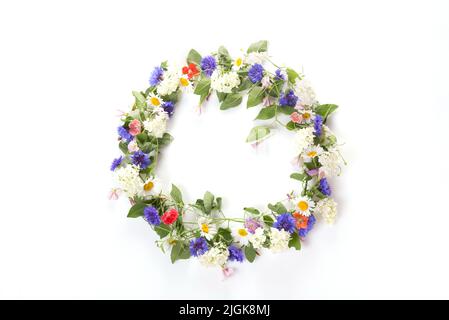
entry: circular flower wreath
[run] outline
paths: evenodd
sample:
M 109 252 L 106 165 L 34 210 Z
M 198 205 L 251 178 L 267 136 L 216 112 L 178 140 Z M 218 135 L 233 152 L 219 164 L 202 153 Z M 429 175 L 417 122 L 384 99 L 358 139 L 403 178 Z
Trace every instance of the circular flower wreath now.
M 152 71 L 149 81 L 150 86 L 144 91 L 133 91 L 135 99 L 131 111 L 122 115 L 122 124 L 118 127 L 119 147 L 124 154 L 113 161 L 111 166 L 120 187 L 112 189 L 110 197 L 115 200 L 123 191 L 132 203 L 127 217 L 143 217 L 160 237 L 156 243 L 164 251 L 170 251 L 171 261 L 196 257 L 205 265 L 221 266 L 226 276 L 233 270 L 227 266 L 229 261 L 241 262 L 245 260 L 253 262 L 262 248 L 270 248 L 274 253 L 291 248 L 300 249 L 302 241 L 312 229 L 318 217 L 330 223 L 335 219 L 337 204 L 332 198 L 328 178 L 339 175 L 343 160 L 338 150 L 336 138 L 325 124 L 330 114 L 338 108 L 333 104 L 319 104 L 309 83 L 303 75 L 289 68 L 279 67 L 271 61 L 267 53 L 267 41 L 260 41 L 251 45 L 246 52 L 236 59 L 232 59 L 225 47 L 221 47 L 213 54 L 203 57 L 193 49 L 189 52 L 186 65 L 180 70 L 173 68 L 164 62 Z M 168 120 L 172 117 L 181 93 L 190 89 L 199 96 L 200 106 L 215 92 L 222 110 L 240 106 L 244 93 L 248 93 L 247 108 L 262 106 L 256 120 L 271 121 L 269 125 L 259 125 L 252 128 L 246 142 L 256 144 L 268 137 L 273 126 L 280 126 L 294 132 L 298 170 L 289 177 L 302 182 L 301 192 L 291 192 L 281 201 L 268 205 L 266 211 L 250 207 L 244 208 L 244 218 L 226 218 L 222 211 L 222 199 L 209 192 L 192 204 L 184 203 L 180 189 L 173 184 L 169 195 L 162 193 L 159 180 L 154 176 L 160 150 L 172 141 L 172 136 L 166 132 Z M 193 212 L 194 220 L 188 221 L 188 214 Z

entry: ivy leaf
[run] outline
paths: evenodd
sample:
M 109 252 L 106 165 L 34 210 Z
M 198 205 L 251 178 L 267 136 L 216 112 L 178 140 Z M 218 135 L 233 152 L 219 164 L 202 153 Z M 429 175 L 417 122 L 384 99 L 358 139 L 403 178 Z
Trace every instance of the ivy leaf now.
M 187 245 L 186 244 L 181 242 L 177 242 L 173 247 L 171 253 L 171 262 L 173 263 L 178 260 L 183 259 L 188 259 L 190 256 L 190 251 Z
M 251 142 L 256 142 L 261 140 L 266 137 L 270 134 L 270 130 L 268 127 L 262 126 L 257 126 L 253 128 L 252 128 L 246 140 L 246 142 L 250 143 Z
M 274 204 L 268 204 L 268 208 L 272 211 L 278 214 L 282 214 L 288 212 L 284 205 L 280 202 L 277 202 L 277 203 L 273 205 Z
M 245 247 L 245 256 L 248 261 L 252 263 L 254 261 L 257 254 L 256 251 L 251 244 L 246 246 Z
M 187 62 L 190 63 L 194 63 L 198 65 L 200 65 L 202 57 L 201 56 L 196 50 L 192 49 L 191 49 L 188 54 L 187 58 Z
M 136 204 L 131 207 L 128 213 L 127 217 L 130 218 L 136 218 L 138 217 L 143 216 L 143 213 L 145 206 L 146 208 L 146 204 L 142 202 L 137 202 Z
M 320 115 L 325 119 L 333 112 L 338 108 L 338 106 L 334 104 L 323 104 L 325 105 L 320 105 L 315 109 L 315 113 Z
M 264 90 L 262 87 L 256 86 L 249 91 L 248 96 L 247 104 L 247 108 L 250 108 L 258 105 L 261 103 L 262 103 L 264 96 Z
M 178 205 L 183 206 L 182 194 L 178 187 L 173 184 L 172 183 L 172 188 L 170 194 L 170 195 L 172 198 Z
M 295 70 L 288 68 L 287 67 L 286 71 L 288 79 L 288 80 L 290 83 L 294 83 L 297 78 L 299 78 L 299 75 Z
M 275 106 L 267 106 L 269 107 L 262 108 L 259 113 L 255 119 L 260 120 L 267 120 L 272 118 L 275 116 L 277 107 Z
M 268 215 L 264 215 L 266 216 L 263 216 L 263 220 L 266 225 L 271 227 L 273 225 L 274 221 L 272 217 Z
M 246 207 L 245 206 L 244 211 L 246 211 L 250 213 L 255 215 L 259 215 L 260 213 L 261 212 L 257 209 L 252 207 Z
M 290 175 L 290 178 L 301 181 L 303 181 L 307 179 L 308 175 L 304 173 L 303 174 L 299 173 L 294 173 Z
M 212 209 L 214 200 L 214 196 L 211 192 L 207 191 L 204 196 L 203 201 L 205 212 L 206 214 L 210 214 L 210 213 Z
M 161 224 L 154 227 L 155 232 L 159 235 L 160 238 L 163 238 L 167 236 L 170 232 L 170 227 L 167 225 L 163 223 L 161 223 Z
M 266 40 L 262 40 L 257 42 L 256 42 L 250 45 L 249 49 L 248 47 L 247 53 L 256 52 L 265 52 L 267 51 L 268 43 Z
M 206 97 L 209 93 L 211 84 L 211 80 L 208 78 L 202 77 L 198 82 L 193 93 L 201 96 L 206 95 Z
M 290 241 L 289 241 L 288 245 L 290 248 L 292 247 L 296 249 L 296 250 L 300 250 L 301 249 L 301 245 L 299 236 L 297 232 L 294 232 L 291 237 Z
M 241 104 L 242 100 L 242 95 L 239 93 L 231 93 L 233 94 L 228 94 L 221 104 L 220 109 L 223 110 L 227 110 L 227 109 L 235 107 Z

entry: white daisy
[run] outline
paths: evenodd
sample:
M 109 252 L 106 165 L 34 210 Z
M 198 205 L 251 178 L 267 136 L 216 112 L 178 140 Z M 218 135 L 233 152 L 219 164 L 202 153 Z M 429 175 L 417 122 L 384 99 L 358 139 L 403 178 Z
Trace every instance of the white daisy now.
M 148 105 L 154 107 L 159 107 L 161 106 L 163 102 L 162 98 L 161 98 L 153 93 L 152 93 L 148 95 L 147 101 Z
M 187 75 L 182 75 L 179 80 L 179 84 L 181 88 L 182 88 L 186 91 L 190 91 L 192 89 L 192 85 Z
M 256 250 L 262 248 L 263 244 L 265 243 L 266 239 L 265 233 L 263 228 L 260 227 L 255 230 L 254 234 L 250 234 L 248 239 Z
M 156 195 L 160 193 L 162 188 L 161 189 L 161 184 L 160 180 L 156 177 L 150 177 L 144 182 L 143 187 L 141 193 L 141 195 L 145 197 L 147 196 Z
M 239 227 L 232 230 L 232 232 L 233 238 L 238 242 L 243 245 L 247 245 L 249 240 L 250 234 L 246 229 L 242 227 Z
M 314 211 L 317 215 L 323 218 L 326 222 L 330 224 L 333 223 L 337 214 L 337 203 L 331 198 L 324 198 L 318 202 Z
M 299 111 L 302 117 L 302 123 L 311 123 L 314 117 L 314 113 L 310 110 L 304 109 Z
M 311 198 L 305 196 L 301 196 L 295 199 L 294 200 L 295 206 L 295 210 L 299 213 L 307 217 L 311 215 L 311 212 L 315 206 L 315 204 Z
M 243 58 L 242 57 L 238 57 L 234 60 L 233 67 L 234 65 L 234 69 L 238 70 L 243 66 L 244 62 Z
M 288 249 L 288 244 L 290 240 L 290 233 L 284 230 L 279 230 L 275 228 L 271 228 L 270 237 L 270 249 L 274 252 L 279 252 L 284 251 Z
M 304 162 L 310 162 L 315 158 L 322 154 L 323 150 L 320 146 L 310 146 L 304 150 L 303 155 Z
M 201 236 L 205 237 L 207 240 L 211 240 L 215 235 L 217 232 L 217 228 L 215 224 L 213 224 L 211 220 L 205 217 L 200 217 L 198 220 L 198 225 L 200 230 Z

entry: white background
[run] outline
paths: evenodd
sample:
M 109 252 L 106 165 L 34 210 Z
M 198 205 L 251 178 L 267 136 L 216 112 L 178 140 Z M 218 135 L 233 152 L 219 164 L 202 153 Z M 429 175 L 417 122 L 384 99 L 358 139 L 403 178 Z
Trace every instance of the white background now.
M 0 103 L 1 113 L 0 298 L 224 298 L 302 298 L 449 298 L 449 274 L 448 146 L 449 2 L 445 1 L 163 1 L 2 1 L 0 5 Z M 195 260 L 172 263 L 153 245 L 156 238 L 144 221 L 125 218 L 129 206 L 124 199 L 112 203 L 106 198 L 113 181 L 109 169 L 111 159 L 119 154 L 116 145 L 117 109 L 126 110 L 132 101 L 131 90 L 145 88 L 152 68 L 164 59 L 180 62 L 191 47 L 205 54 L 225 44 L 233 55 L 259 39 L 270 40 L 270 53 L 277 62 L 303 70 L 312 82 L 321 102 L 341 105 L 330 125 L 343 143 L 344 156 L 349 163 L 342 177 L 331 181 L 341 214 L 334 226 L 319 225 L 303 245 L 303 251 L 277 254 L 266 253 L 253 264 L 238 264 L 236 273 L 224 282 L 219 270 L 202 268 Z M 259 206 L 278 199 L 291 189 L 291 141 L 280 131 L 256 150 L 243 143 L 257 110 L 236 109 L 221 113 L 212 99 L 198 115 L 196 97 L 185 96 L 169 129 L 176 139 L 164 154 L 160 174 L 166 183 L 174 182 L 182 188 L 187 199 L 194 200 L 208 190 L 223 196 L 226 214 L 239 217 L 242 206 Z

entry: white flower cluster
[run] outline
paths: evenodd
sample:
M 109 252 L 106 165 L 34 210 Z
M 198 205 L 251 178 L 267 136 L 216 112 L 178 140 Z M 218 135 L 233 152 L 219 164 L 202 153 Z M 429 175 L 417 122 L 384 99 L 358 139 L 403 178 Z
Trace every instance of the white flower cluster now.
M 215 70 L 212 75 L 211 78 L 211 88 L 216 91 L 219 92 L 227 93 L 231 93 L 233 88 L 237 87 L 240 83 L 239 75 L 234 71 L 226 72 L 222 72 L 218 70 Z
M 315 104 L 316 102 L 316 95 L 309 81 L 305 79 L 299 80 L 298 78 L 295 82 L 295 91 L 298 96 L 300 100 L 300 104 L 302 105 L 311 106 Z
M 320 216 L 328 223 L 333 223 L 336 217 L 337 213 L 337 203 L 331 198 L 324 198 L 318 202 L 315 209 L 315 213 Z
M 264 233 L 264 229 L 260 227 L 255 230 L 254 234 L 250 234 L 249 237 L 249 243 L 250 241 L 254 248 L 255 249 L 261 249 L 266 240 L 266 237 Z
M 180 80 L 180 75 L 178 70 L 169 70 L 164 73 L 163 76 L 163 80 L 158 84 L 157 89 L 158 94 L 162 96 L 168 95 L 176 91 L 178 87 Z
M 153 135 L 158 138 L 161 138 L 166 131 L 167 123 L 168 118 L 169 118 L 167 113 L 162 111 L 158 111 L 157 113 L 156 111 L 154 118 L 152 119 L 144 120 L 143 125 L 146 131 L 147 131 Z
M 118 182 L 121 187 L 126 193 L 129 197 L 133 197 L 141 192 L 143 188 L 143 182 L 139 175 L 139 167 L 132 165 L 128 165 L 124 167 L 121 167 L 115 171 Z
M 304 150 L 304 149 L 308 147 L 313 143 L 314 133 L 314 128 L 311 126 L 298 130 L 296 133 L 295 138 L 294 136 L 294 141 L 296 145 L 296 150 L 297 154 L 301 154 Z
M 219 266 L 221 267 L 225 265 L 229 256 L 229 252 L 226 248 L 212 247 L 205 253 L 199 257 L 199 262 L 205 266 Z
M 290 240 L 290 233 L 284 230 L 279 230 L 275 228 L 271 228 L 270 237 L 271 242 L 270 249 L 274 252 L 279 252 L 284 251 L 288 249 L 288 244 Z
M 256 63 L 261 64 L 262 64 L 269 58 L 267 52 L 252 52 L 248 54 L 245 59 L 245 63 L 251 65 Z
M 322 165 L 321 169 L 327 177 L 332 177 L 337 176 L 340 174 L 341 170 L 341 158 L 340 153 L 339 153 L 337 148 L 332 148 L 327 151 L 326 151 L 319 155 L 319 161 Z

